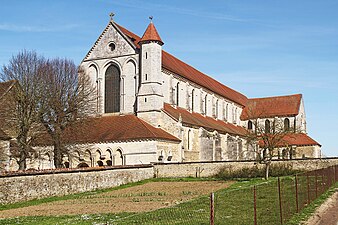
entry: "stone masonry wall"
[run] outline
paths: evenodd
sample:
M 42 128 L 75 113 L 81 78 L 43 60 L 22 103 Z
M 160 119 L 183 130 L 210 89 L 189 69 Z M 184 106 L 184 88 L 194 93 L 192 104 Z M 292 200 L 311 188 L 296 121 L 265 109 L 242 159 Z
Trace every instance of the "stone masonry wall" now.
M 110 188 L 124 184 L 151 178 L 153 177 L 153 168 L 150 166 L 145 166 L 138 168 L 123 168 L 119 169 L 117 168 L 108 170 L 65 173 L 50 174 L 7 177 L 0 177 L 0 204 L 4 204 L 41 198 L 53 196 L 59 196 L 82 192 L 91 191 L 98 189 Z
M 218 162 L 198 162 L 176 163 L 162 163 L 151 165 L 136 166 L 108 168 L 89 168 L 85 170 L 57 171 L 49 171 L 48 175 L 45 171 L 41 171 L 45 174 L 29 174 L 18 176 L 0 176 L 0 204 L 5 204 L 53 196 L 59 196 L 113 187 L 128 183 L 134 182 L 155 177 L 163 178 L 184 177 L 207 177 L 215 175 L 220 169 L 226 167 L 233 171 L 239 170 L 244 167 L 248 167 L 257 166 L 254 161 L 243 161 L 239 162 L 223 161 Z M 294 160 L 290 161 L 276 160 L 272 162 L 275 164 L 283 164 L 292 166 L 294 169 L 313 170 L 328 167 L 334 165 L 338 165 L 338 158 L 330 158 L 332 159 Z
M 178 163 L 158 164 L 154 166 L 155 177 L 163 178 L 176 177 L 209 177 L 215 175 L 222 168 L 226 167 L 233 171 L 239 170 L 245 167 L 251 167 L 256 166 L 256 162 L 252 161 L 231 162 L 229 161 L 221 161 L 219 162 L 210 162 Z M 334 165 L 338 165 L 338 157 L 333 159 L 325 159 L 303 160 L 294 160 L 290 161 L 284 160 L 277 160 L 273 161 L 273 164 L 279 164 L 290 165 L 293 169 L 302 170 L 314 170 L 328 167 Z M 264 165 L 258 164 L 259 167 Z

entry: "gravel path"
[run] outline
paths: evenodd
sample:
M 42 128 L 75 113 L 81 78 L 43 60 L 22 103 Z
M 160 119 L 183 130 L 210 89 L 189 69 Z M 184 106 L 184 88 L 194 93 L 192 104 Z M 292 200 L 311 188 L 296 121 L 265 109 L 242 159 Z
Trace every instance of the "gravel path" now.
M 310 217 L 308 221 L 304 224 L 311 225 L 338 225 L 338 189 L 336 189 L 336 192 L 328 199 L 315 211 L 314 215 Z

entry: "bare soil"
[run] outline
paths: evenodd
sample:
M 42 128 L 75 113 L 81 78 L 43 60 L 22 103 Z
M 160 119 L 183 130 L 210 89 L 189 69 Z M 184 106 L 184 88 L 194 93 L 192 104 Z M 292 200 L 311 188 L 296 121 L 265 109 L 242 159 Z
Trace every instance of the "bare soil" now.
M 335 193 L 321 205 L 309 219 L 305 224 L 310 225 L 338 225 L 338 188 Z
M 0 218 L 6 218 L 22 216 L 74 215 L 79 214 L 113 213 L 124 212 L 138 212 L 149 211 L 178 204 L 185 201 L 228 187 L 233 182 L 215 181 L 195 181 L 193 182 L 154 182 L 128 188 L 110 191 L 105 193 L 83 196 L 77 199 L 74 199 L 58 201 L 20 208 L 0 211 Z

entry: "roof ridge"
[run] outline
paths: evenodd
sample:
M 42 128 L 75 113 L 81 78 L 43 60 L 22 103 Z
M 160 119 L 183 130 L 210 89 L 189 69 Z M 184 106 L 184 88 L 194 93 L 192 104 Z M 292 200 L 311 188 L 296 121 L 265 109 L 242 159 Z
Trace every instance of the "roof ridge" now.
M 302 96 L 302 94 L 300 93 L 296 94 L 284 95 L 271 96 L 265 97 L 252 98 L 248 98 L 248 100 L 251 100 L 264 99 L 278 98 L 285 97 L 291 97 Z

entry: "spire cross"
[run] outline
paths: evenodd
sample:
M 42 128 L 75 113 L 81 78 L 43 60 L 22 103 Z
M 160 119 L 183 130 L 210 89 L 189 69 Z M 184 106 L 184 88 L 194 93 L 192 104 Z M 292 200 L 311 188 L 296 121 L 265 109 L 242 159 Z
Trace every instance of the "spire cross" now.
M 149 18 L 151 21 L 152 23 L 153 17 L 154 16 L 149 16 Z
M 111 20 L 113 20 L 113 18 L 115 14 L 112 12 L 109 14 Z

